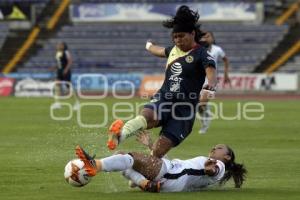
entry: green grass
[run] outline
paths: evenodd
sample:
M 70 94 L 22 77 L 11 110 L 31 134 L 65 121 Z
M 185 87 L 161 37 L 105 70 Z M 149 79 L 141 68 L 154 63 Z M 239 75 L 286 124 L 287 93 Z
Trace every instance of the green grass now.
M 194 193 L 152 194 L 129 189 L 126 182 L 119 173 L 104 173 L 94 178 L 90 184 L 82 188 L 73 188 L 65 182 L 63 176 L 64 167 L 67 162 L 75 157 L 74 148 L 76 144 L 80 144 L 90 152 L 95 153 L 99 156 L 107 156 L 111 154 L 105 147 L 106 138 L 105 133 L 105 128 L 80 128 L 77 123 L 75 112 L 71 120 L 65 121 L 56 121 L 51 119 L 49 107 L 52 102 L 52 99 L 24 98 L 9 98 L 0 98 L 0 200 L 13 199 L 47 199 L 115 199 L 170 199 L 174 200 L 181 199 L 230 199 L 234 200 L 249 199 L 300 199 L 300 130 L 299 115 L 300 105 L 298 100 L 282 101 L 262 101 L 265 107 L 265 116 L 263 120 L 259 121 L 233 120 L 234 121 L 214 120 L 208 134 L 204 135 L 198 135 L 199 124 L 196 120 L 194 130 L 188 138 L 179 146 L 168 154 L 172 158 L 189 158 L 199 155 L 206 155 L 211 146 L 218 143 L 227 143 L 235 150 L 237 161 L 242 162 L 247 166 L 249 172 L 247 181 L 242 189 L 234 189 L 231 181 L 223 187 Z M 103 118 L 101 111 L 95 107 L 86 107 L 82 113 L 82 123 L 99 123 Z M 132 138 L 120 146 L 121 150 L 147 151 Z M 236 110 L 236 100 L 223 100 L 226 115 L 232 115 Z M 109 98 L 104 100 L 92 101 L 106 103 L 111 106 L 117 100 Z M 67 115 L 67 110 L 60 112 L 55 112 L 56 115 Z M 158 130 L 155 130 L 153 134 L 157 136 Z M 109 123 L 113 118 L 109 116 Z

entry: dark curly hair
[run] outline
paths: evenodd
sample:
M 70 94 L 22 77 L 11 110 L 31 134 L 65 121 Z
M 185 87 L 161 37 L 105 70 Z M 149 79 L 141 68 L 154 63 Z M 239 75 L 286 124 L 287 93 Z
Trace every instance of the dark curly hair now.
M 195 41 L 200 44 L 200 39 L 205 33 L 201 31 L 200 27 L 201 25 L 198 21 L 200 17 L 198 13 L 192 10 L 187 6 L 183 5 L 178 8 L 178 9 L 175 16 L 170 19 L 163 22 L 163 26 L 167 28 L 173 29 L 173 33 L 180 32 L 186 32 L 190 33 L 194 31 L 195 31 Z
M 235 188 L 240 188 L 246 179 L 247 170 L 243 164 L 235 163 L 235 155 L 232 149 L 228 146 L 226 146 L 228 150 L 228 155 L 232 158 L 226 163 L 225 164 L 225 174 L 223 177 L 220 182 L 221 185 L 225 184 L 229 179 L 233 178 L 235 184 Z

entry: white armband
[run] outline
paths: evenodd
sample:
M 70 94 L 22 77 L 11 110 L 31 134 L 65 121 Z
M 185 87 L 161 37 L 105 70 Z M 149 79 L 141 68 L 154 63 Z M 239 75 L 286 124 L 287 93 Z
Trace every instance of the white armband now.
M 149 49 L 153 44 L 151 42 L 147 41 L 147 42 L 145 47 L 148 51 Z

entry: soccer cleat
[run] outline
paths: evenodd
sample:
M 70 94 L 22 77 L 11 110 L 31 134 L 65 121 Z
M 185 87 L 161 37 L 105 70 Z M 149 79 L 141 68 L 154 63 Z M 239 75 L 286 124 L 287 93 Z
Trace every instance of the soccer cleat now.
M 159 193 L 160 192 L 161 184 L 159 181 L 148 181 L 145 186 L 144 186 L 140 188 L 144 191 L 155 193 Z
M 95 156 L 91 157 L 88 153 L 86 153 L 78 144 L 75 149 L 76 154 L 80 160 L 84 162 L 84 166 L 85 170 L 90 177 L 95 176 L 97 174 L 96 161 L 94 159 Z
M 130 188 L 134 188 L 139 186 L 136 184 L 131 180 L 128 181 L 128 185 Z
M 111 124 L 111 125 L 108 132 L 108 137 L 109 137 L 107 142 L 107 146 L 110 150 L 114 150 L 118 145 L 119 144 L 119 140 L 121 133 L 121 131 L 124 125 L 124 122 L 122 120 L 118 119 Z
M 199 130 L 199 134 L 205 134 L 207 131 L 208 127 L 204 127 Z

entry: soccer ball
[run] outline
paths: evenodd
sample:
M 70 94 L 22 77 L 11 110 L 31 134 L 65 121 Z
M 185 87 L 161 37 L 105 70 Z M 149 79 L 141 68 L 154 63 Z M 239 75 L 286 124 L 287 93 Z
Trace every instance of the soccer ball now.
M 69 161 L 65 167 L 65 169 L 64 176 L 66 181 L 71 185 L 77 187 L 81 187 L 87 184 L 91 181 L 91 177 L 87 174 L 84 168 L 84 163 L 79 159 L 76 159 Z

